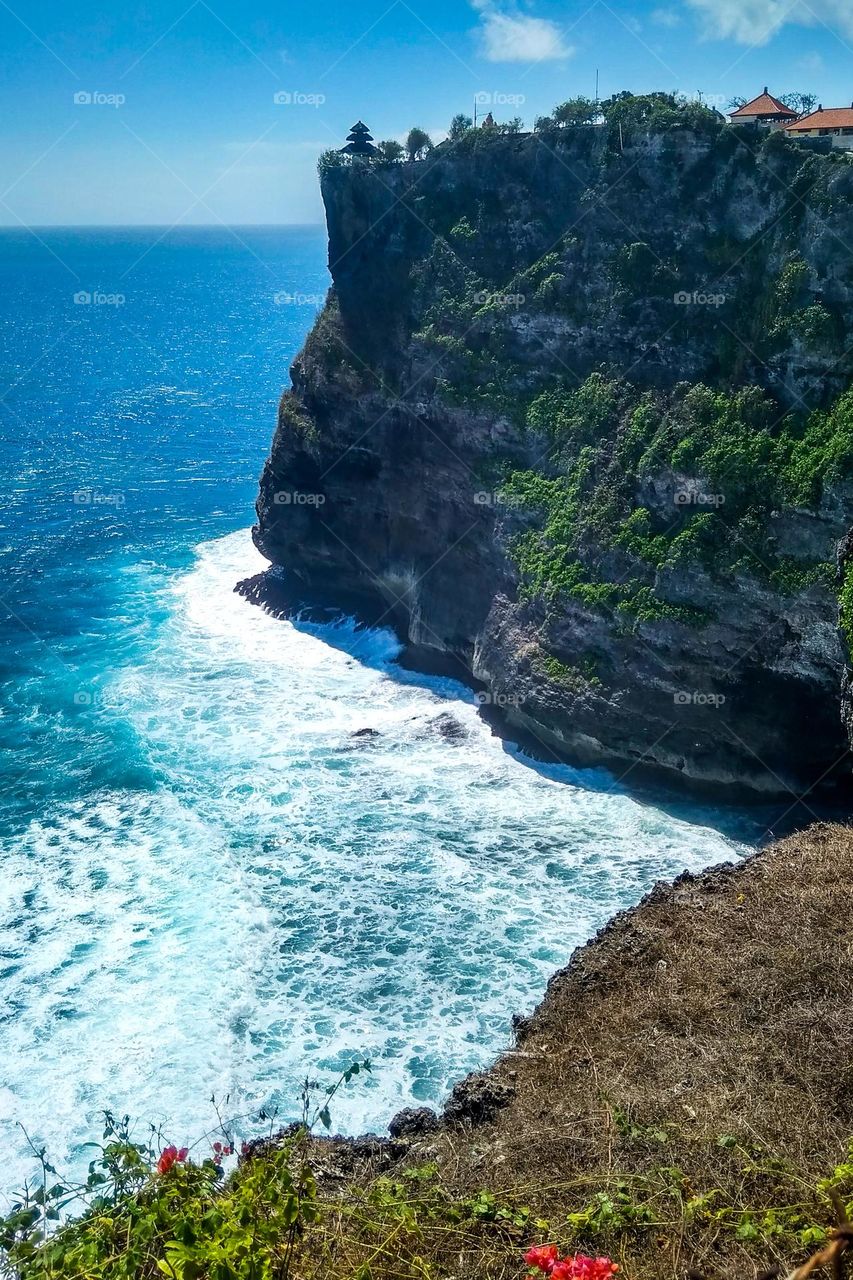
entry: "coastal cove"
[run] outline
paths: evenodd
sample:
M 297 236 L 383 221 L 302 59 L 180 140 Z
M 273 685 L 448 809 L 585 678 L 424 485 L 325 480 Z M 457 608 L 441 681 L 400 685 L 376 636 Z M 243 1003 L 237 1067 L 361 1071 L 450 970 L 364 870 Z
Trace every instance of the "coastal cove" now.
M 0 995 L 6 1051 L 0 1105 L 6 1192 L 32 1167 L 18 1121 L 61 1162 L 79 1168 L 104 1106 L 165 1125 L 176 1140 L 208 1128 L 212 1093 L 237 1114 L 265 1106 L 290 1119 L 305 1071 L 332 1074 L 356 1054 L 373 1058 L 372 1080 L 340 1098 L 334 1121 L 346 1133 L 378 1128 L 407 1103 L 439 1106 L 456 1079 L 489 1062 L 509 1041 L 511 1015 L 537 1005 L 549 975 L 616 912 L 637 902 L 658 880 L 743 855 L 761 823 L 735 813 L 724 832 L 702 805 L 641 803 L 605 772 L 535 765 L 489 731 L 471 691 L 450 679 L 402 670 L 392 631 L 271 618 L 233 592 L 235 584 L 265 568 L 247 530 L 281 386 L 327 288 L 324 231 L 240 228 L 234 236 L 221 229 L 44 231 L 48 250 L 12 231 L 0 236 L 1 307 L 13 389 L 2 404 L 5 609 L 2 731 L 7 784 L 0 819 L 4 866 Z M 78 292 L 114 302 L 76 302 Z

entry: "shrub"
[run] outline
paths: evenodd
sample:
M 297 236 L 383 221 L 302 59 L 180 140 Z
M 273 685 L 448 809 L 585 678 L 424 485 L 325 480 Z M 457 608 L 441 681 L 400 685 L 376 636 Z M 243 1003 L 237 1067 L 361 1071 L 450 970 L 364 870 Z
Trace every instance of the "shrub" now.
M 25 1280 L 157 1280 L 164 1275 L 177 1280 L 266 1280 L 267 1276 L 287 1280 L 300 1234 L 318 1218 L 317 1190 L 310 1162 L 309 1138 L 317 1123 L 330 1128 L 329 1104 L 340 1088 L 371 1065 L 355 1061 L 315 1103 L 316 1084 L 306 1080 L 302 1093 L 302 1119 L 281 1141 L 264 1145 L 263 1159 L 256 1158 L 250 1145 L 244 1144 L 244 1161 L 226 1181 L 222 1159 L 234 1153 L 232 1126 L 217 1116 L 216 1141 L 209 1134 L 192 1150 L 162 1143 L 153 1126 L 147 1142 L 134 1141 L 128 1116 L 118 1120 L 107 1111 L 102 1141 L 82 1187 L 59 1177 L 43 1149 L 32 1148 L 41 1168 L 36 1191 L 26 1190 L 0 1223 L 0 1246 L 8 1273 Z M 49 1234 L 49 1226 L 70 1209 L 79 1215 Z M 203 1143 L 208 1148 L 200 1160 L 195 1151 Z
M 615 380 L 609 380 L 600 374 L 593 374 L 575 391 L 545 391 L 535 398 L 528 411 L 527 420 L 530 427 L 547 435 L 556 443 L 577 446 L 596 443 L 612 431 L 618 404 L 619 383 Z
M 349 157 L 337 149 L 327 149 L 321 153 L 317 164 L 318 172 L 321 177 L 325 174 L 333 170 L 341 168 L 348 167 L 350 163 Z

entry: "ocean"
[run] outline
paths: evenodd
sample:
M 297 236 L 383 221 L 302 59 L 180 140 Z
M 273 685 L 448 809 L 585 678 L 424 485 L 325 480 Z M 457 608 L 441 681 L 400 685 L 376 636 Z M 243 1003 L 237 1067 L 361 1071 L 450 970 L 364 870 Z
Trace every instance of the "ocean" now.
M 264 567 L 249 538 L 258 476 L 269 447 L 280 391 L 329 284 L 322 228 L 12 229 L 0 232 L 0 458 L 3 504 L 0 514 L 3 793 L 0 803 L 0 1142 L 7 1193 L 33 1170 L 21 1124 L 58 1166 L 80 1170 L 105 1107 L 157 1126 L 179 1144 L 211 1127 L 213 1096 L 226 1114 L 274 1113 L 282 1123 L 298 1114 L 302 1078 L 329 1080 L 355 1056 L 374 1065 L 334 1099 L 333 1127 L 346 1133 L 382 1128 L 406 1104 L 439 1104 L 454 1081 L 508 1044 L 511 1014 L 532 1009 L 551 973 L 616 911 L 636 902 L 658 879 L 741 855 L 748 826 L 696 806 L 642 802 L 605 773 L 537 764 L 489 732 L 468 689 L 401 669 L 395 636 L 342 619 L 328 625 L 275 620 L 233 593 L 234 583 Z M 449 739 L 441 727 L 448 715 L 461 727 Z

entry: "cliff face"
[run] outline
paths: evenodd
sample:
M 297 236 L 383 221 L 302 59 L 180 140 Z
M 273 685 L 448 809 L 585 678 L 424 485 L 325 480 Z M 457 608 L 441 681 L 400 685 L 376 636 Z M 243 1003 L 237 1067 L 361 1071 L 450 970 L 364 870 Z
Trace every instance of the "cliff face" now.
M 260 488 L 255 542 L 270 562 L 291 571 L 305 592 L 358 604 L 401 630 L 418 649 L 441 654 L 484 683 L 493 706 L 549 749 L 625 772 L 651 769 L 698 784 L 742 786 L 766 793 L 843 784 L 850 769 L 841 706 L 848 651 L 839 625 L 837 549 L 853 524 L 853 402 L 849 402 L 853 267 L 844 246 L 851 223 L 853 169 L 848 161 L 731 130 L 629 136 L 622 151 L 608 129 L 586 129 L 551 138 L 504 138 L 437 152 L 419 165 L 333 167 L 323 177 L 334 287 L 295 365 Z

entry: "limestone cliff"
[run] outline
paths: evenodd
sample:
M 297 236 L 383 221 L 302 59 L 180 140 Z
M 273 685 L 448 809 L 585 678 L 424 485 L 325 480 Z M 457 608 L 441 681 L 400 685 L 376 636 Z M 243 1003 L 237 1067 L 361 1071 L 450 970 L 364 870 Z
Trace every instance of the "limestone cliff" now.
M 471 137 L 416 164 L 332 166 L 322 176 L 334 287 L 293 369 L 258 499 L 257 547 L 306 594 L 350 603 L 396 627 L 423 653 L 439 653 L 484 684 L 491 704 L 550 751 L 632 775 L 649 770 L 698 785 L 743 787 L 765 794 L 847 786 L 848 741 L 841 710 L 848 651 L 839 622 L 837 549 L 853 524 L 853 400 L 850 395 L 853 292 L 850 240 L 853 168 L 844 156 L 813 154 L 783 139 L 711 125 L 617 136 L 608 127 L 565 130 L 559 136 Z

